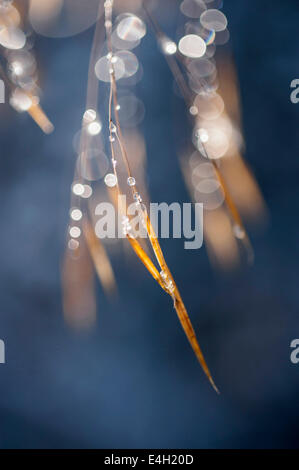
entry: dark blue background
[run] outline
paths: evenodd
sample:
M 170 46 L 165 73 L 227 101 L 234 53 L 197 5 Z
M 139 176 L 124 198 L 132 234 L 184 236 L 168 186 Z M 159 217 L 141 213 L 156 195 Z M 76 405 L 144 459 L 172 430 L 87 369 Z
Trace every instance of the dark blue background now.
M 65 244 L 65 232 L 68 222 L 69 192 L 75 161 L 71 138 L 79 128 L 84 107 L 88 62 L 92 36 L 92 29 L 76 37 L 61 40 L 38 37 L 36 43 L 37 57 L 42 71 L 43 105 L 57 128 L 51 136 L 44 136 L 27 115 L 18 115 L 6 106 L 1 109 L 1 194 L 0 336 L 6 343 L 7 364 L 0 366 L 0 447 L 5 448 L 110 447 L 249 448 L 298 447 L 299 391 L 299 367 L 290 363 L 290 340 L 299 337 L 298 307 L 299 303 L 298 277 L 299 141 L 297 129 L 299 106 L 290 102 L 290 81 L 299 77 L 298 2 L 291 0 L 226 0 L 224 10 L 228 17 L 234 55 L 239 75 L 247 159 L 254 171 L 269 208 L 271 218 L 266 233 L 251 233 L 256 255 L 255 265 L 225 277 L 212 271 L 204 247 L 197 253 L 183 249 L 182 240 L 163 241 L 168 262 L 176 277 L 216 382 L 222 393 L 217 397 L 206 380 L 184 336 L 168 297 L 164 295 L 137 261 L 116 257 L 112 259 L 120 291 L 118 300 L 109 303 L 98 285 L 98 323 L 91 333 L 73 332 L 64 324 L 61 303 L 60 266 Z M 174 109 L 185 127 L 184 105 L 172 92 L 170 72 L 156 46 L 152 34 L 148 34 L 138 52 L 146 74 L 137 91 L 147 107 L 144 125 L 148 156 L 148 182 L 153 201 L 189 201 L 176 157 L 177 141 L 174 137 Z

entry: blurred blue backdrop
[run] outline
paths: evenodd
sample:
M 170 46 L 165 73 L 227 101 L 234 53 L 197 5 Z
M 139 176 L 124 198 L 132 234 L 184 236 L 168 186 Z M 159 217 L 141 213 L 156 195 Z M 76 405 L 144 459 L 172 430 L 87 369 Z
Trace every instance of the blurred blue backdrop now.
M 253 169 L 269 208 L 270 222 L 264 233 L 250 233 L 256 253 L 255 265 L 224 277 L 211 269 L 204 247 L 196 253 L 184 249 L 182 240 L 163 241 L 169 264 L 175 275 L 221 395 L 216 395 L 205 378 L 181 329 L 169 298 L 161 292 L 139 263 L 116 257 L 112 260 L 119 286 L 119 298 L 109 303 L 98 284 L 98 318 L 96 328 L 89 333 L 71 331 L 63 321 L 60 267 L 64 249 L 69 207 L 69 191 L 76 157 L 72 147 L 73 136 L 79 128 L 85 101 L 87 70 L 93 30 L 65 39 L 36 38 L 36 53 L 42 72 L 43 106 L 57 128 L 52 135 L 45 137 L 26 114 L 18 115 L 7 106 L 1 111 L 1 225 L 0 238 L 1 254 L 0 283 L 1 287 L 0 336 L 6 343 L 6 364 L 0 366 L 0 447 L 5 448 L 140 448 L 275 448 L 298 447 L 299 393 L 299 366 L 290 362 L 290 341 L 299 337 L 298 307 L 299 303 L 298 277 L 299 145 L 298 121 L 299 106 L 290 102 L 290 81 L 299 77 L 298 3 L 293 1 L 226 0 L 223 10 L 228 16 L 234 58 L 239 76 L 247 160 Z M 138 86 L 138 93 L 146 108 L 144 128 L 148 157 L 148 183 L 153 201 L 189 201 L 176 156 L 177 146 L 170 110 L 180 116 L 184 127 L 184 104 L 173 93 L 171 76 L 150 32 L 138 52 L 146 74 Z

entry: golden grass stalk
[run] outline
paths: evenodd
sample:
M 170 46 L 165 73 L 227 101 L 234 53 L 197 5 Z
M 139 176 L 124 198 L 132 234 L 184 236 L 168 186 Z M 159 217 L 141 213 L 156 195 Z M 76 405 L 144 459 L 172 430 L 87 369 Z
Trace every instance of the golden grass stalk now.
M 153 278 L 158 282 L 162 289 L 172 297 L 175 310 L 183 329 L 198 360 L 215 391 L 219 393 L 215 384 L 203 355 L 182 298 L 166 262 L 157 237 L 148 216 L 144 215 L 146 229 L 153 250 L 161 270 L 160 274 L 153 263 L 143 249 L 138 241 L 129 234 L 127 234 L 127 238 L 135 252 Z M 122 158 L 126 167 L 128 176 L 131 176 L 131 172 L 128 158 L 122 136 L 118 113 L 117 88 L 113 63 L 111 62 L 109 109 L 109 123 L 111 147 L 112 163 L 114 163 L 114 150 L 111 137 L 114 126 L 112 119 L 112 110 L 114 114 L 116 126 L 115 134 L 120 147 Z M 109 54 L 112 58 L 113 52 L 111 39 L 112 27 L 112 7 L 105 7 L 105 27 Z M 137 192 L 135 186 L 131 186 L 132 194 L 136 196 Z M 115 175 L 117 176 L 116 165 L 113 165 Z M 117 184 L 117 190 L 119 194 L 119 187 Z
M 112 266 L 105 248 L 96 235 L 87 215 L 82 221 L 82 230 L 88 253 L 92 260 L 96 273 L 104 291 L 109 295 L 117 293 L 117 285 Z M 98 81 L 94 72 L 95 63 L 99 54 L 99 50 L 103 39 L 103 3 L 99 2 L 98 19 L 96 23 L 89 64 L 86 103 L 86 109 L 96 109 L 96 104 L 98 100 Z M 82 119 L 80 142 L 80 156 L 84 165 L 90 142 L 89 137 L 84 130 L 84 120 Z M 78 173 L 78 169 L 76 168 L 74 177 L 74 181 L 83 181 L 82 175 Z M 74 202 L 74 196 L 72 193 L 71 200 L 71 206 L 77 206 Z M 77 204 L 81 207 L 82 200 Z
M 63 308 L 65 321 L 72 327 L 77 328 L 88 328 L 92 326 L 96 319 L 96 302 L 94 288 L 94 270 L 92 261 L 87 249 L 86 244 L 82 242 L 79 249 L 74 251 L 66 250 L 62 265 Z
M 39 104 L 31 104 L 33 105 L 29 108 L 27 112 L 40 128 L 44 133 L 49 134 L 54 131 L 54 127 L 52 123 L 47 116 Z
M 28 110 L 26 111 L 29 115 L 36 123 L 44 133 L 49 134 L 54 131 L 54 126 L 52 122 L 51 122 L 42 108 L 39 103 L 35 103 L 36 99 L 28 92 L 23 89 L 21 89 L 24 94 L 31 100 L 32 104 Z M 8 77 L 4 70 L 0 64 L 0 75 L 3 80 L 5 84 L 9 89 L 11 93 L 17 88 L 11 81 Z
M 209 380 L 215 391 L 219 394 L 219 391 L 215 384 L 200 347 L 188 314 L 181 296 L 173 277 L 168 267 L 158 240 L 149 218 L 147 216 L 147 230 L 151 244 L 159 264 L 162 270 L 160 274 L 161 279 L 165 282 L 166 290 L 173 300 L 175 309 L 184 331 L 196 356 Z
M 109 295 L 115 294 L 117 290 L 116 282 L 113 270 L 108 256 L 105 249 L 100 240 L 96 235 L 94 230 L 87 218 L 84 218 L 83 223 L 83 232 L 91 258 L 92 258 L 97 274 L 102 285 L 106 293 Z

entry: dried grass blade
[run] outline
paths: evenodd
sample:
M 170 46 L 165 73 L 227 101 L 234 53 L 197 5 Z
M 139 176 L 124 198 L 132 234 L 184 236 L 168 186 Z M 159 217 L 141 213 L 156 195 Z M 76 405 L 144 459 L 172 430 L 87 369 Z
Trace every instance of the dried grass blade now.
M 152 261 L 141 246 L 138 241 L 129 235 L 127 235 L 127 238 L 132 247 L 136 254 L 147 269 L 152 276 L 159 284 L 162 288 L 166 291 L 164 284 L 162 283 L 160 275 L 157 269 L 154 265 Z
M 174 295 L 173 293 L 174 306 L 183 329 L 196 356 L 202 368 L 209 380 L 211 384 L 215 391 L 219 394 L 219 391 L 213 379 L 202 352 L 188 314 L 177 287 L 175 285 Z
M 171 281 L 173 286 L 173 290 L 172 292 L 164 288 L 173 299 L 175 309 L 183 329 L 194 352 L 202 368 L 209 380 L 212 386 L 217 393 L 219 393 L 205 360 L 197 339 L 187 311 L 172 275 L 166 263 L 163 253 L 149 217 L 147 217 L 147 229 L 150 240 L 157 259 L 161 268 Z M 163 284 L 162 278 L 161 280 Z
M 243 224 L 242 219 L 236 206 L 232 198 L 221 173 L 214 161 L 213 164 L 217 178 L 222 188 L 224 195 L 226 205 L 232 218 L 235 225 L 239 226 L 243 233 L 244 237 L 240 239 L 246 249 L 248 262 L 251 264 L 254 260 L 254 252 L 249 238 L 246 230 Z
M 111 295 L 117 291 L 117 287 L 115 278 L 113 270 L 105 249 L 98 238 L 95 234 L 94 230 L 87 219 L 84 219 L 83 224 L 83 231 L 89 252 L 92 259 L 94 263 L 95 268 L 100 281 L 104 289 L 107 293 Z

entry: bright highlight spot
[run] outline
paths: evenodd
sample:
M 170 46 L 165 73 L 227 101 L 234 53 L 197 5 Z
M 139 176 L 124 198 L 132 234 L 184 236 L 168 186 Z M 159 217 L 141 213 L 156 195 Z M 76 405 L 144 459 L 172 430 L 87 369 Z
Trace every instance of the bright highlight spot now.
M 82 196 L 84 192 L 84 186 L 80 183 L 75 183 L 72 188 L 73 193 L 78 196 Z
M 117 178 L 114 174 L 110 173 L 106 175 L 104 180 L 106 185 L 109 187 L 115 187 L 117 183 Z
M 87 110 L 86 110 L 83 116 L 83 120 L 87 123 L 89 123 L 93 122 L 96 118 L 97 114 L 95 110 L 93 109 L 89 109 Z
M 93 136 L 97 135 L 101 132 L 102 126 L 102 124 L 98 121 L 94 121 L 89 124 L 87 128 L 89 134 Z
M 206 44 L 204 40 L 199 36 L 194 34 L 184 36 L 180 41 L 179 44 L 179 49 L 182 54 L 188 57 L 193 58 L 197 58 L 201 57 L 205 54 L 206 50 Z
M 160 41 L 160 45 L 163 52 L 167 55 L 172 55 L 176 53 L 177 51 L 177 46 L 175 42 L 167 38 L 162 38 Z
M 207 28 L 205 29 L 213 30 L 217 32 L 225 30 L 227 26 L 228 22 L 226 16 L 220 11 L 216 9 L 210 9 L 203 12 L 200 17 L 200 21 L 203 27 Z
M 70 228 L 69 232 L 71 237 L 74 238 L 79 238 L 81 234 L 81 229 L 79 227 L 75 226 L 74 226 Z
M 83 215 L 81 210 L 76 208 L 75 208 L 71 210 L 71 218 L 76 221 L 78 221 L 82 219 L 82 215 Z
M 121 20 L 117 27 L 117 33 L 120 39 L 127 41 L 136 41 L 140 39 L 145 36 L 146 32 L 146 27 L 143 21 L 138 17 L 134 15 L 129 15 Z

